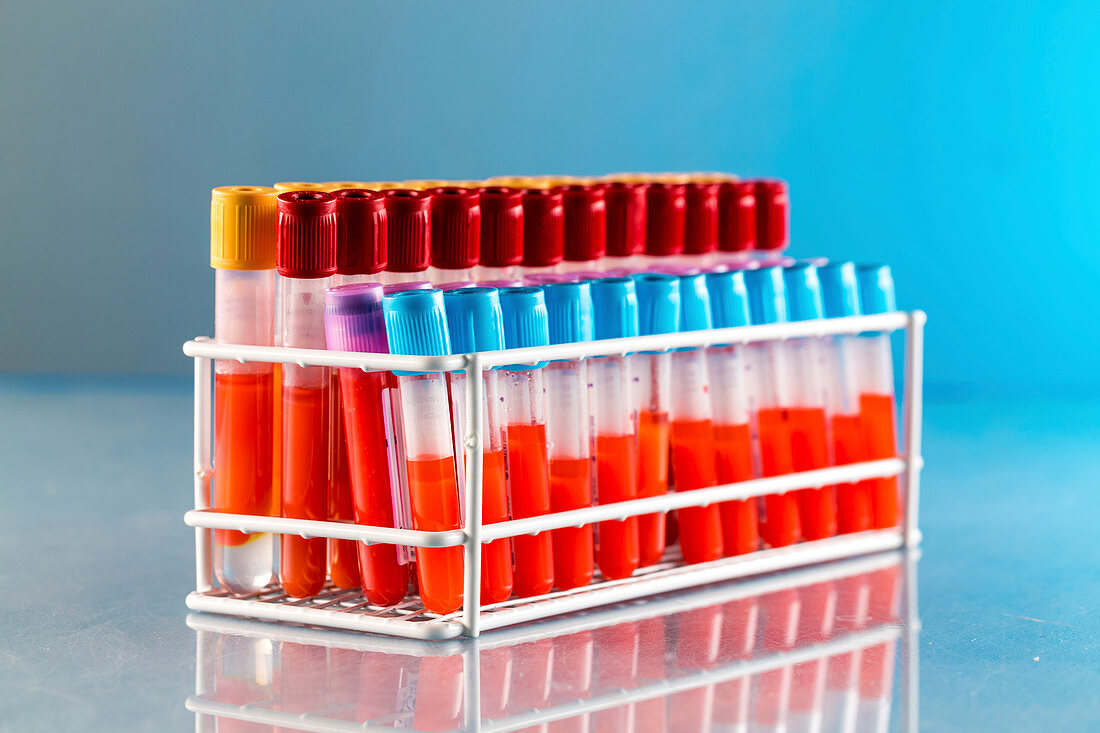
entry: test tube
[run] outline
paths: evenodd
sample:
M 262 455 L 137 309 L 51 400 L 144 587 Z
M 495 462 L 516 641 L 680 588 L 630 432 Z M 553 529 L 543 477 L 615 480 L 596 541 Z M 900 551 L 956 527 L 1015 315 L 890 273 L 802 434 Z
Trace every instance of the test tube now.
M 336 269 L 336 199 L 332 194 L 318 191 L 285 192 L 278 196 L 277 270 L 282 277 L 281 290 L 282 346 L 322 349 L 326 346 L 324 323 L 324 291 Z M 333 474 L 332 425 L 333 404 L 332 373 L 328 367 L 285 364 L 282 370 L 282 441 L 283 449 L 282 492 L 283 517 L 324 521 L 327 517 L 330 482 Z M 280 577 L 285 591 L 292 597 L 307 597 L 318 593 L 325 583 L 327 539 L 283 535 L 281 541 Z
M 638 457 L 637 410 L 630 389 L 631 381 L 626 358 L 621 355 L 596 356 L 589 360 L 589 376 L 592 423 L 595 435 L 596 491 L 598 503 L 605 504 L 631 500 L 638 497 Z M 627 278 L 604 278 L 594 281 L 592 287 L 595 316 L 595 336 L 599 340 L 638 336 L 638 302 L 634 280 Z M 602 574 L 609 579 L 628 578 L 640 565 L 638 517 L 631 516 L 623 520 L 606 520 L 598 525 L 597 563 Z
M 211 200 L 211 265 L 215 270 L 215 341 L 271 347 L 274 338 L 276 208 L 275 189 L 256 186 L 232 186 L 213 189 Z M 237 514 L 274 515 L 278 507 L 274 460 L 275 366 L 269 363 L 216 360 L 215 365 L 214 476 L 210 503 L 214 509 Z M 256 592 L 271 582 L 273 563 L 273 538 L 271 534 L 213 530 L 213 569 L 218 584 L 235 594 Z
M 444 531 L 460 528 L 461 519 L 455 455 L 446 377 L 442 374 L 395 371 L 398 381 L 405 452 L 405 467 L 413 529 L 420 531 Z M 450 354 L 442 290 L 405 290 L 383 298 L 383 303 L 390 348 L 394 354 L 437 356 Z M 427 610 L 441 614 L 451 613 L 461 606 L 463 598 L 463 549 L 459 546 L 416 549 L 418 581 L 421 600 Z
M 706 350 L 692 347 L 675 350 L 672 355 L 672 370 L 675 387 L 672 394 L 671 415 L 671 457 L 675 488 L 678 493 L 717 485 L 717 458 L 710 397 Z M 677 512 L 681 550 L 686 562 L 695 563 L 718 559 L 723 556 L 723 539 L 719 507 L 714 505 L 681 508 Z M 712 327 L 712 318 L 704 274 L 679 275 L 680 301 L 680 331 L 704 330 Z
M 865 432 L 868 460 L 897 457 L 896 409 L 892 355 L 889 333 L 867 333 L 858 336 L 860 356 L 860 413 Z M 894 284 L 890 268 L 885 265 L 862 265 L 857 268 L 861 308 L 865 316 L 896 311 Z M 898 479 L 894 477 L 872 479 L 872 526 L 877 529 L 896 527 L 900 518 Z
M 718 249 L 720 201 L 721 183 L 707 180 L 689 182 L 685 187 L 685 222 L 683 260 L 693 266 L 703 266 L 711 264 Z
M 586 360 L 554 360 L 544 369 L 548 409 L 546 418 L 549 447 L 550 505 L 552 513 L 588 507 L 592 504 L 593 490 L 589 414 L 589 384 L 593 377 Z M 558 344 L 592 340 L 594 334 L 591 288 L 587 282 L 563 282 L 542 286 L 548 315 L 549 343 Z M 555 585 L 563 590 L 587 585 L 593 577 L 594 543 L 592 525 L 551 530 Z
M 426 280 L 430 259 L 430 197 L 428 192 L 397 188 L 385 190 L 383 194 L 386 216 L 387 262 L 386 268 L 378 277 L 384 285 Z
M 503 325 L 498 293 L 495 289 L 486 287 L 469 287 L 445 291 L 444 298 L 448 331 L 452 352 L 463 354 L 504 349 Z M 483 419 L 482 522 L 486 524 L 508 521 L 509 517 L 504 446 L 504 407 L 502 401 L 500 371 L 490 369 L 483 372 L 485 413 Z M 511 594 L 513 585 L 512 542 L 511 538 L 502 538 L 486 544 L 483 549 L 481 572 L 482 604 L 496 603 L 507 599 Z M 466 423 L 466 373 L 451 372 L 447 376 L 450 391 L 456 444 L 470 431 Z
M 392 399 L 396 389 L 396 381 L 391 372 L 342 368 L 337 370 L 342 401 L 338 407 L 345 425 L 353 503 L 353 514 L 356 524 L 395 528 L 394 494 L 401 486 L 392 477 L 397 467 L 388 449 L 393 443 Z M 325 324 L 328 349 L 385 354 L 389 352 L 382 307 L 382 285 L 375 283 L 359 283 L 340 286 L 326 290 Z M 396 545 L 353 543 L 357 548 L 360 580 L 366 599 L 376 605 L 391 606 L 405 599 L 409 581 L 408 566 Z
M 786 415 L 792 403 L 792 388 L 790 381 L 787 350 L 782 342 L 756 342 L 747 346 L 752 425 L 755 446 L 760 459 L 759 470 L 762 477 L 782 475 L 793 472 L 790 432 Z M 753 325 L 784 322 L 788 319 L 782 268 L 772 267 L 745 271 L 744 275 L 750 302 L 750 318 Z M 772 547 L 783 547 L 797 542 L 801 536 L 797 498 L 792 492 L 764 496 L 760 504 L 759 532 L 763 541 Z
M 791 370 L 792 403 L 786 414 L 790 434 L 793 466 L 794 471 L 806 471 L 832 466 L 832 453 L 829 432 L 831 421 L 828 406 L 826 379 L 830 371 L 826 353 L 832 345 L 819 337 L 789 339 L 786 343 L 789 355 L 788 364 Z M 808 263 L 798 263 L 783 269 L 788 303 L 788 316 L 791 321 L 817 320 L 823 317 L 821 289 L 816 266 Z M 835 535 L 837 527 L 836 486 L 800 489 L 795 492 L 799 506 L 801 531 L 804 539 L 813 540 Z M 830 384 L 829 391 L 836 388 Z
M 562 270 L 568 272 L 581 272 L 595 269 L 606 253 L 606 209 L 604 184 L 596 183 L 566 185 L 562 187 L 563 203 L 563 257 Z
M 668 352 L 640 352 L 630 356 L 632 400 L 637 412 L 638 497 L 660 496 L 667 493 L 669 484 L 670 416 L 672 381 L 672 354 Z M 638 306 L 638 333 L 642 336 L 676 332 L 679 328 L 680 310 L 679 279 L 672 275 L 652 273 L 634 277 Z M 655 513 L 638 516 L 640 567 L 652 565 L 660 560 L 666 549 L 666 513 Z
M 755 474 L 752 445 L 748 379 L 747 350 L 745 344 L 728 344 L 709 347 L 707 354 L 717 458 L 717 480 L 719 484 L 728 484 L 752 479 Z M 706 274 L 706 280 L 714 328 L 745 327 L 749 322 L 749 306 L 743 271 L 728 271 Z M 757 501 L 751 499 L 724 501 L 720 506 L 722 522 L 724 553 L 728 556 L 744 554 L 758 549 L 759 538 Z
M 756 242 L 756 225 L 757 219 L 755 185 L 752 181 L 731 181 L 721 184 L 719 193 L 718 224 L 718 252 L 712 254 L 710 262 L 714 264 L 722 264 L 732 268 L 742 269 L 751 261 Z
M 550 512 L 550 483 L 546 412 L 545 361 L 528 365 L 519 364 L 502 367 L 502 376 L 507 428 L 505 449 L 508 468 L 508 486 L 512 515 L 515 519 L 542 516 Z M 500 290 L 506 347 L 510 349 L 549 345 L 547 313 L 542 291 L 534 287 L 516 287 Z M 554 583 L 551 535 L 547 532 L 514 537 L 514 592 L 522 598 L 548 593 Z
M 501 186 L 489 186 L 481 189 L 480 196 L 481 218 L 481 237 L 479 263 L 474 272 L 474 279 L 480 282 L 496 280 L 513 279 L 518 277 L 520 264 L 523 258 L 524 216 L 523 193 L 520 189 Z
M 790 245 L 789 228 L 790 203 L 787 181 L 774 179 L 758 179 L 753 181 L 756 207 L 756 245 L 753 255 L 764 267 L 789 265 L 793 261 L 783 254 Z
M 430 239 L 431 265 L 429 279 L 436 285 L 471 280 L 479 258 L 481 234 L 481 215 L 478 190 L 449 186 L 430 189 Z
M 606 255 L 598 265 L 602 269 L 637 269 L 641 267 L 641 260 L 645 249 L 646 227 L 646 208 L 647 184 L 613 181 L 605 184 L 606 235 Z
M 647 213 L 645 259 L 646 269 L 676 262 L 684 250 L 686 203 L 686 192 L 683 184 L 654 182 L 647 187 Z
M 826 348 L 826 356 L 829 362 L 827 383 L 832 387 L 828 392 L 834 454 L 836 465 L 856 463 L 867 460 L 867 446 L 860 412 L 859 337 L 851 334 L 841 334 L 831 337 L 831 348 Z M 830 318 L 855 316 L 860 314 L 859 295 L 855 265 L 850 262 L 825 264 L 817 269 L 821 283 L 825 315 Z M 869 529 L 872 525 L 871 495 L 873 488 L 873 480 L 837 484 L 836 491 L 838 533 L 849 533 Z
M 563 198 L 561 189 L 539 188 L 525 188 L 521 197 L 523 213 L 523 253 L 520 273 L 520 277 L 537 272 L 557 272 L 564 255 Z

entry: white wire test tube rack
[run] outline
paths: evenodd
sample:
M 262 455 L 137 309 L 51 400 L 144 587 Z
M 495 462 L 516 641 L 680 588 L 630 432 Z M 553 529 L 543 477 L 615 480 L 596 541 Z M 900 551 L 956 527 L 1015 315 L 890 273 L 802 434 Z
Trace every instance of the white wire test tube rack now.
M 186 597 L 191 610 L 431 640 L 479 635 L 483 631 L 704 584 L 918 545 L 921 537 L 918 527 L 924 312 L 912 311 L 646 336 L 473 354 L 427 357 L 220 344 L 204 337 L 185 343 L 183 353 L 194 358 L 194 509 L 185 514 L 185 522 L 196 529 L 196 590 Z M 496 366 L 646 351 L 893 331 L 905 332 L 901 456 L 825 468 L 484 525 L 481 520 L 483 370 Z M 213 359 L 381 370 L 425 372 L 463 371 L 467 374 L 465 456 L 465 525 L 459 529 L 431 532 L 334 522 L 233 514 L 211 510 L 212 449 L 211 406 Z M 673 550 L 659 563 L 622 580 L 598 579 L 586 587 L 486 605 L 480 604 L 481 544 L 495 539 L 765 495 L 891 476 L 902 476 L 904 514 L 898 527 L 840 535 L 703 563 L 684 564 Z M 210 541 L 214 529 L 321 537 L 417 547 L 464 547 L 464 592 L 462 609 L 444 616 L 427 611 L 414 595 L 394 607 L 371 606 L 357 591 L 342 591 L 331 586 L 308 600 L 290 598 L 276 585 L 246 596 L 234 596 L 214 584 Z

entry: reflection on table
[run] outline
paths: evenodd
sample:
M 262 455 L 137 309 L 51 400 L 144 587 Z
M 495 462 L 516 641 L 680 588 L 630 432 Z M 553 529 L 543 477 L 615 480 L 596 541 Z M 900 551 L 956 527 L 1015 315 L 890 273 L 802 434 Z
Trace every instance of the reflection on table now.
M 917 729 L 915 557 L 897 551 L 647 599 L 487 634 L 478 639 L 424 642 L 193 614 L 187 623 L 198 631 L 196 694 L 187 701 L 201 731 L 362 731 L 366 730 L 599 732 L 610 731 L 885 731 L 895 727 Z M 905 709 L 892 709 L 896 686 Z M 902 672 L 895 686 L 895 669 L 900 659 Z

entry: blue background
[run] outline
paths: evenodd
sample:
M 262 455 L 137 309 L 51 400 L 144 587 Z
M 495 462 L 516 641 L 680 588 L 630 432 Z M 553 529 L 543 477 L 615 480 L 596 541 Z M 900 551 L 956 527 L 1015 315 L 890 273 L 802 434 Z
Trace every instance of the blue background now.
M 965 395 L 978 391 L 1054 390 L 1067 393 L 1094 386 L 1100 365 L 1094 302 L 1100 257 L 1095 171 L 1100 158 L 1097 31 L 1100 12 L 1091 2 L 971 3 L 588 3 L 241 2 L 0 3 L 0 319 L 0 370 L 184 374 L 190 367 L 178 348 L 187 337 L 211 332 L 212 275 L 207 260 L 209 190 L 212 186 L 289 180 L 465 178 L 507 173 L 600 173 L 618 170 L 719 170 L 791 180 L 794 253 L 890 262 L 894 267 L 901 305 L 929 311 L 927 376 L 932 388 Z

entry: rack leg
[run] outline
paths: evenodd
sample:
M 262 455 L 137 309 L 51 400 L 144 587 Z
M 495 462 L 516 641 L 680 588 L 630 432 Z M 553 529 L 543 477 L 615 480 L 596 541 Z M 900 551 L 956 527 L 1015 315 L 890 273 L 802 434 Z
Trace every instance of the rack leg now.
M 206 509 L 210 507 L 209 483 L 211 468 L 211 359 L 196 356 L 194 363 L 194 501 L 196 509 Z M 196 577 L 196 588 L 200 593 L 209 590 L 213 587 L 211 567 L 210 546 L 212 535 L 210 529 L 196 528 L 195 533 Z
M 926 315 L 923 311 L 917 310 L 910 313 L 905 354 L 904 436 L 905 468 L 905 506 L 904 539 L 907 547 L 914 547 L 918 541 L 918 515 L 919 509 L 923 383 L 923 333 Z
M 467 359 L 466 378 L 466 423 L 469 431 L 463 440 L 466 460 L 465 513 L 466 521 L 464 546 L 465 570 L 462 622 L 469 637 L 477 637 L 480 632 L 480 582 L 482 554 L 481 535 L 482 527 L 483 419 L 484 412 L 482 408 L 484 384 L 480 357 L 471 354 Z

